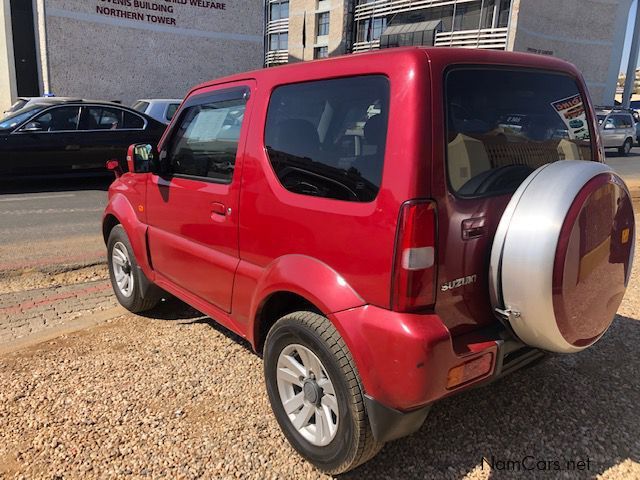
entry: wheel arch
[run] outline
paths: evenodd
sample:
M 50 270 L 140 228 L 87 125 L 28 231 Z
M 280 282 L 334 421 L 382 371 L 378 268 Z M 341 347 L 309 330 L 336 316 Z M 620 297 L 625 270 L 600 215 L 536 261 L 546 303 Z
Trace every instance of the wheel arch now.
M 328 265 L 314 258 L 305 255 L 293 254 L 278 258 L 269 265 L 257 283 L 251 304 L 250 315 L 252 322 L 249 331 L 252 336 L 252 344 L 257 352 L 261 352 L 267 334 L 272 325 L 281 317 L 294 311 L 307 310 L 326 316 L 342 334 L 341 325 L 336 325 L 332 313 L 364 305 L 366 303 L 348 283 L 345 279 Z
M 147 249 L 147 225 L 140 221 L 135 211 L 125 196 L 120 194 L 111 197 L 103 215 L 102 229 L 105 245 L 108 241 L 109 235 L 116 225 L 121 225 L 125 231 L 131 244 L 137 262 L 147 277 L 151 280 L 153 276 Z

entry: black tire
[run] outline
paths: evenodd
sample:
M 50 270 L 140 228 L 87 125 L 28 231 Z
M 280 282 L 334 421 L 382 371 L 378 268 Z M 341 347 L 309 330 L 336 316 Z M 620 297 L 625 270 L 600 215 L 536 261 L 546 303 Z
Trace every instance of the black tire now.
M 631 138 L 627 138 L 624 143 L 618 150 L 620 155 L 623 156 L 627 156 L 630 152 L 633 147 L 633 141 Z
M 269 332 L 265 342 L 264 355 L 264 368 L 267 391 L 275 417 L 288 440 L 297 452 L 320 470 L 329 474 L 338 474 L 346 472 L 371 459 L 380 451 L 384 444 L 374 439 L 365 408 L 363 388 L 353 359 L 343 340 L 333 325 L 327 318 L 315 313 L 307 312 L 294 312 L 279 319 Z M 277 377 L 277 367 L 280 354 L 286 347 L 293 344 L 301 345 L 312 351 L 321 362 L 333 385 L 339 411 L 339 419 L 335 436 L 327 446 L 316 446 L 302 436 L 294 426 L 284 409 L 278 388 Z
M 136 313 L 142 312 L 153 308 L 160 302 L 163 292 L 160 288 L 150 283 L 144 274 L 138 267 L 130 242 L 124 228 L 120 225 L 116 225 L 111 231 L 107 243 L 108 264 L 111 283 L 115 295 L 121 305 L 131 312 Z M 128 297 L 122 292 L 116 281 L 114 269 L 113 252 L 115 244 L 123 245 L 127 251 L 130 265 L 130 270 L 133 275 L 133 288 L 131 293 Z M 149 285 L 145 290 L 144 298 L 142 295 L 141 285 Z

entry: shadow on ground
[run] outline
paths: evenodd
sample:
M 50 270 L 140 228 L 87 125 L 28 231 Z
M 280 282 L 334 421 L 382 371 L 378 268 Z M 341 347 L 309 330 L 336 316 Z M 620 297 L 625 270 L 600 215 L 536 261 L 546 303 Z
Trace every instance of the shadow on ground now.
M 420 431 L 410 437 L 388 444 L 375 459 L 342 478 L 459 478 L 482 467 L 484 458 L 497 461 L 520 461 L 527 457 L 527 465 L 536 467 L 532 472 L 492 468 L 490 478 L 511 478 L 525 476 L 532 478 L 582 478 L 595 476 L 627 459 L 640 462 L 640 415 L 638 409 L 640 398 L 640 359 L 635 352 L 640 340 L 640 324 L 638 320 L 618 316 L 604 338 L 593 347 L 575 355 L 555 356 L 533 368 L 517 372 L 491 385 L 437 403 Z M 590 461 L 588 470 L 567 470 L 567 461 Z M 539 460 L 544 462 L 557 460 L 564 471 L 558 472 L 551 463 L 547 471 L 536 468 Z M 407 457 L 419 457 L 423 462 L 403 462 Z M 406 463 L 424 466 L 419 469 L 406 470 Z M 484 472 L 490 469 L 485 461 Z
M 256 354 L 247 340 L 231 331 L 197 310 L 173 296 L 167 295 L 158 306 L 151 310 L 137 314 L 153 320 L 178 321 L 182 324 L 205 324 L 209 326 L 214 330 L 241 345 L 252 354 Z

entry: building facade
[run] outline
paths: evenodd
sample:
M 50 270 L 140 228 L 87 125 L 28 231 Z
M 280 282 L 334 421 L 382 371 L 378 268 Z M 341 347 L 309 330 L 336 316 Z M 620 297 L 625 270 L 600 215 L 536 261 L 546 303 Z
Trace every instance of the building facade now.
M 262 67 L 264 58 L 264 11 L 262 2 L 253 0 L 0 0 L 0 113 L 18 96 L 38 96 L 50 92 L 56 95 L 121 101 L 127 105 L 139 98 L 180 98 L 194 85 L 216 77 Z
M 371 50 L 383 47 L 413 44 L 436 46 L 494 49 L 556 56 L 572 62 L 583 72 L 592 95 L 597 103 L 611 103 L 615 93 L 631 0 L 488 0 L 267 0 L 266 21 L 265 66 L 271 66 L 289 62 Z

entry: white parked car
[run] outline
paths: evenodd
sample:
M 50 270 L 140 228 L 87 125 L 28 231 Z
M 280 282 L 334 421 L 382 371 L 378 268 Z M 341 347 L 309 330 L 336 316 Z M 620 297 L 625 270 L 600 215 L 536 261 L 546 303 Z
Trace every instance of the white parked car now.
M 132 106 L 133 109 L 146 114 L 157 120 L 166 124 L 169 124 L 173 116 L 182 102 L 182 99 L 139 99 Z
M 597 110 L 597 116 L 602 140 L 605 148 L 617 148 L 620 155 L 626 156 L 630 153 L 637 135 L 636 130 L 636 125 L 633 117 L 631 111 L 620 109 L 613 109 L 611 110 Z

